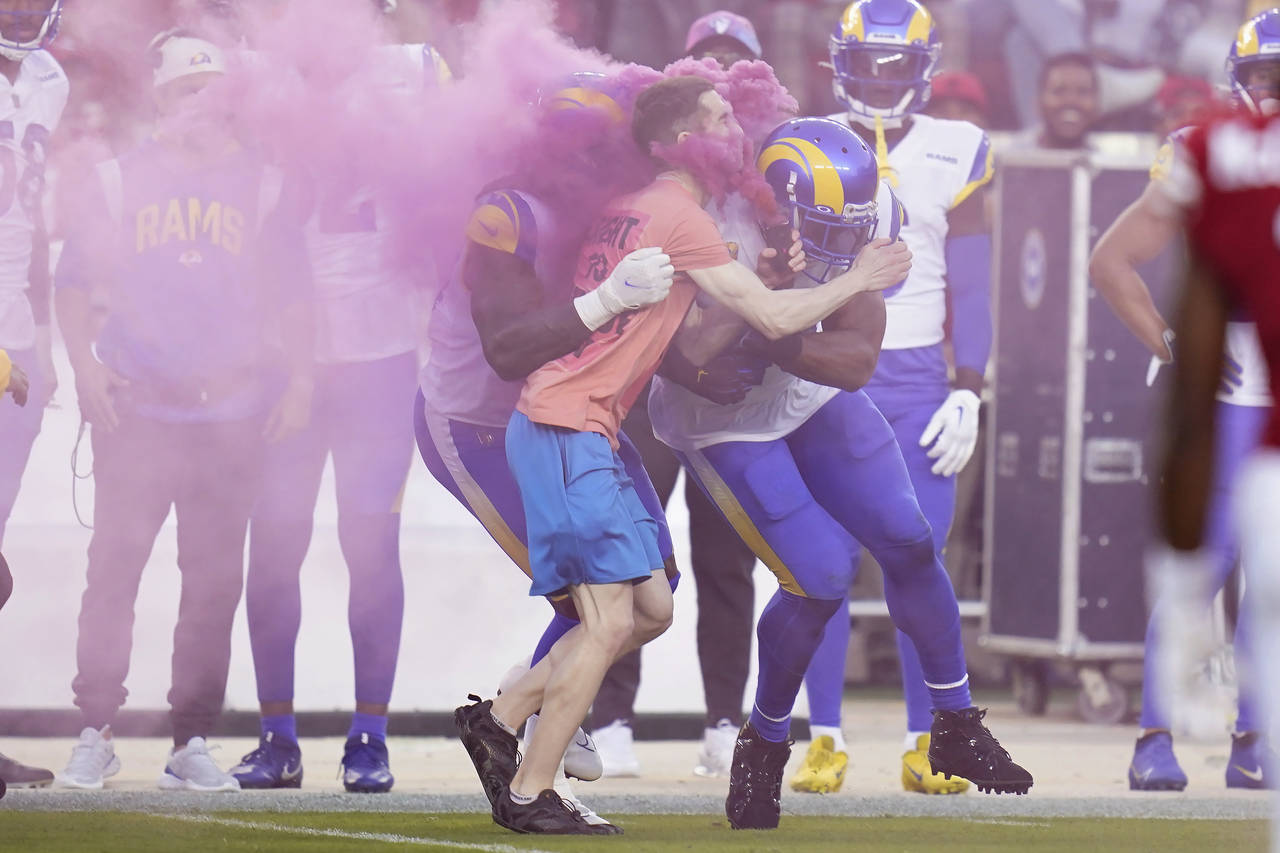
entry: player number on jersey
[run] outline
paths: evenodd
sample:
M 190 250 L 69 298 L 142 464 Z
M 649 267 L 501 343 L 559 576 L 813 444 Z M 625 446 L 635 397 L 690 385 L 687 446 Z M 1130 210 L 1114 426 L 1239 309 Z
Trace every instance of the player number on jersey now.
M 17 144 L 14 124 L 9 121 L 0 122 L 0 201 L 0 215 L 8 214 L 16 200 L 30 220 L 35 221 L 40 214 L 40 206 L 45 183 L 45 170 L 50 132 L 41 125 L 33 124 L 27 127 L 20 148 Z M 23 162 L 19 162 L 19 151 L 23 156 Z M 20 166 L 25 166 L 20 173 Z

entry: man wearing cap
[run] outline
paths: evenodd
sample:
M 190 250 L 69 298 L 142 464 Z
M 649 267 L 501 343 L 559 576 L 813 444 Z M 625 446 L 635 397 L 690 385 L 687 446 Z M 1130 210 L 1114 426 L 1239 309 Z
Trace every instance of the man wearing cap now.
M 990 104 L 980 79 L 975 74 L 965 71 L 948 71 L 939 73 L 932 78 L 932 95 L 924 113 L 935 118 L 968 122 L 982 129 L 989 128 Z
M 170 31 L 152 41 L 157 126 L 153 137 L 132 153 L 97 166 L 96 203 L 85 204 L 86 217 L 73 227 L 55 276 L 58 317 L 73 369 L 81 412 L 91 429 L 96 485 L 94 529 L 79 620 L 75 700 L 85 727 L 58 782 L 66 787 L 97 788 L 120 768 L 109 727 L 125 698 L 134 605 L 141 573 L 171 507 L 175 508 L 182 591 L 172 659 L 171 712 L 174 746 L 158 782 L 164 790 L 237 791 L 239 783 L 215 764 L 205 743 L 222 705 L 229 665 L 231 624 L 240 598 L 245 537 L 266 445 L 296 434 L 308 421 L 313 380 L 308 265 L 299 221 L 302 215 L 279 173 L 238 144 L 230 130 L 230 108 L 221 98 L 226 62 L 218 46 L 181 31 Z M 95 340 L 88 293 L 99 284 L 109 293 L 109 315 Z M 268 328 L 283 342 L 283 353 L 268 345 Z

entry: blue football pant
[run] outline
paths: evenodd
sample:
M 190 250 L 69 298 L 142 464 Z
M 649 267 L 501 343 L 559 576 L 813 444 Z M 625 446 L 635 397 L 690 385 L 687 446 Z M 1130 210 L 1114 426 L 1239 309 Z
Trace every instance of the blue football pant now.
M 843 601 L 851 584 L 862 543 L 873 553 L 884 570 L 886 598 L 894 621 L 918 643 L 931 683 L 959 691 L 966 678 L 957 604 L 950 581 L 936 556 L 931 531 L 918 505 L 892 431 L 865 393 L 841 393 L 785 439 L 768 442 L 729 442 L 687 454 L 690 469 L 747 543 L 775 574 L 786 594 L 807 598 Z M 761 635 L 761 667 L 766 666 L 766 636 Z M 821 635 L 819 631 L 807 653 L 811 656 Z
M 332 453 L 337 497 L 339 541 L 350 576 L 348 618 L 353 646 L 356 702 L 388 705 L 393 686 L 402 626 L 404 598 L 399 549 L 400 502 L 412 457 L 411 406 L 417 373 L 416 352 L 370 362 L 319 366 L 311 420 L 305 431 L 268 449 L 263 490 L 251 520 L 246 605 L 260 703 L 283 702 L 293 699 L 295 646 L 301 618 L 300 572 L 312 536 L 314 512 L 326 458 Z
M 929 421 L 949 393 L 945 359 L 939 346 L 909 350 L 883 352 L 874 378 L 864 389 L 891 426 L 908 471 L 918 504 L 929 524 L 936 553 L 941 556 L 952 521 L 955 503 L 955 479 L 932 474 L 933 461 L 918 443 Z M 846 655 L 851 631 L 846 606 L 832 618 L 806 675 L 811 724 L 835 727 L 840 725 Z M 924 677 L 917 650 L 906 633 L 896 631 L 909 731 L 928 731 L 932 721 L 933 702 Z
M 1238 539 L 1231 510 L 1238 476 L 1244 462 L 1259 445 L 1271 408 L 1242 406 L 1218 402 L 1214 479 L 1204 542 L 1210 559 L 1211 583 L 1205 590 L 1210 597 L 1221 590 L 1235 567 L 1239 551 Z M 1250 572 L 1257 569 L 1244 563 L 1246 582 L 1234 636 L 1234 645 L 1238 687 L 1238 714 L 1235 729 L 1240 732 L 1262 731 L 1265 727 L 1259 718 L 1254 656 L 1250 638 L 1254 612 Z M 1171 726 L 1171 712 L 1161 701 L 1165 692 L 1159 689 L 1158 647 L 1161 640 L 1157 627 L 1168 600 L 1156 599 L 1148 625 L 1145 646 L 1143 704 L 1139 722 L 1142 728 L 1167 729 Z M 1212 600 L 1206 600 L 1203 605 L 1208 609 Z

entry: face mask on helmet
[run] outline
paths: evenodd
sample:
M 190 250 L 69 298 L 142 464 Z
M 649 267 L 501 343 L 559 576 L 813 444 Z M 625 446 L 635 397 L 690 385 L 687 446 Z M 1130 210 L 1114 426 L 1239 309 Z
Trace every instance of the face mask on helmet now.
M 757 163 L 787 220 L 799 232 L 809 262 L 805 274 L 820 284 L 849 269 L 860 252 L 875 234 L 878 223 L 877 195 L 879 191 L 877 160 L 865 142 L 844 124 L 822 118 L 806 118 L 789 121 L 772 132 L 763 145 Z
M 890 120 L 899 119 L 923 109 L 931 96 L 930 80 L 940 55 L 941 45 L 932 17 L 916 0 L 856 0 L 846 10 L 832 33 L 829 44 L 835 96 L 854 118 Z
M 1280 101 L 1280 10 L 1273 9 L 1256 16 L 1244 24 L 1231 48 L 1226 65 L 1227 74 L 1235 97 L 1248 108 L 1256 112 L 1274 112 Z
M 21 61 L 32 51 L 47 47 L 57 35 L 60 23 L 62 0 L 47 0 L 35 9 L 29 8 L 31 4 L 26 2 L 10 0 L 0 3 L 0 55 L 14 61 Z

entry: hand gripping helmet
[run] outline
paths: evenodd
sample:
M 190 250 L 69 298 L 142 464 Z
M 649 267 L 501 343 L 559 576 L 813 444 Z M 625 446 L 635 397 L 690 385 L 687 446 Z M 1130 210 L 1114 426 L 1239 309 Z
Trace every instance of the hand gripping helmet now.
M 9 10 L 0 12 L 0 55 L 20 63 L 30 52 L 47 47 L 55 38 L 59 29 L 62 10 L 63 0 L 52 0 L 45 11 Z
M 805 275 L 822 283 L 847 270 L 865 245 L 874 237 L 878 223 L 877 198 L 881 188 L 876 157 L 867 144 L 845 124 L 827 118 L 792 119 L 775 129 L 764 142 L 756 163 L 793 228 L 798 231 L 810 262 Z
M 1228 55 L 1226 69 L 1233 95 L 1250 110 L 1260 113 L 1263 100 L 1280 100 L 1280 79 L 1273 77 L 1271 83 L 1263 87 L 1250 88 L 1247 84 L 1248 72 L 1261 66 L 1271 65 L 1280 66 L 1280 9 L 1271 9 L 1257 15 L 1249 20 L 1241 27 Z
M 857 0 L 847 7 L 832 33 L 829 44 L 835 98 L 856 118 L 894 120 L 922 110 L 929 100 L 931 92 L 930 82 L 940 56 L 941 44 L 932 15 L 916 0 Z

